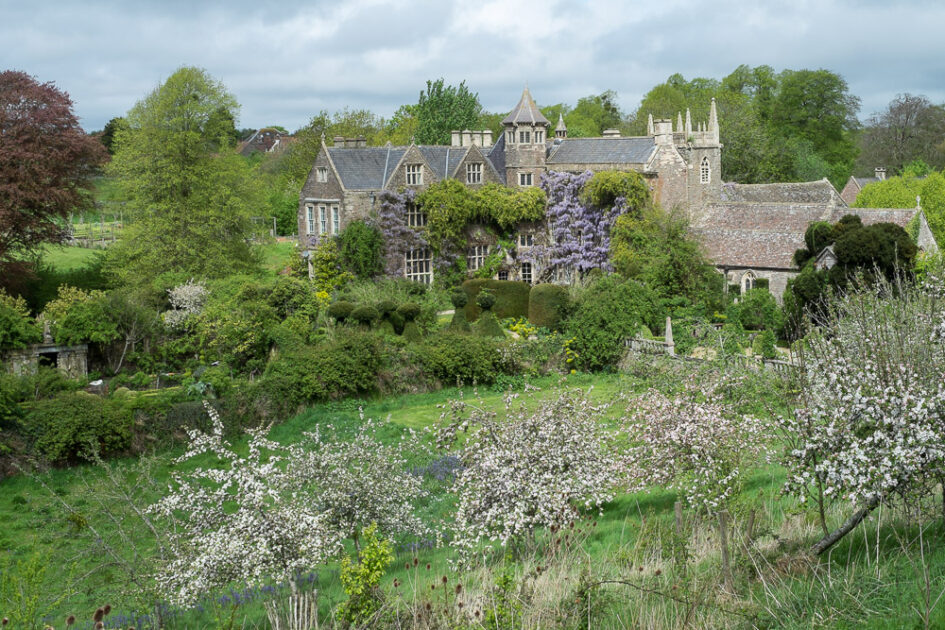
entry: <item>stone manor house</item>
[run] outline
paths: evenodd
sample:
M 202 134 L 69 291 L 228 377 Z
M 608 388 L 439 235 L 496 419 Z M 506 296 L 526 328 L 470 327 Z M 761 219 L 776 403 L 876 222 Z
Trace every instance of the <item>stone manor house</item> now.
M 423 145 L 368 147 L 364 139 L 336 137 L 330 147 L 325 141 L 302 189 L 297 219 L 301 245 L 306 249 L 319 235 L 338 235 L 348 222 L 370 217 L 379 204 L 379 195 L 383 190 L 419 189 L 446 178 L 455 178 L 473 189 L 492 182 L 516 188 L 538 186 L 541 174 L 550 171 L 574 172 L 633 169 L 645 177 L 655 200 L 666 208 L 678 207 L 689 213 L 692 231 L 729 284 L 738 284 L 743 291 L 753 287 L 758 278 L 767 278 L 771 292 L 780 299 L 789 277 L 799 272 L 792 264 L 793 251 L 804 246 L 803 237 L 808 224 L 815 221 L 836 221 L 846 214 L 858 214 L 865 224 L 892 222 L 904 227 L 919 213 L 919 247 L 938 249 L 920 209 L 852 209 L 827 180 L 802 183 L 748 185 L 722 182 L 718 115 L 713 99 L 708 121 L 693 124 L 689 110 L 674 121 L 649 118 L 646 136 L 624 138 L 618 130 L 605 130 L 599 138 L 569 138 L 562 118 L 554 125 L 542 114 L 526 87 L 519 102 L 502 123 L 504 132 L 494 141 L 491 131 L 453 130 L 450 146 Z M 519 260 L 517 254 L 549 239 L 545 225 L 522 225 L 515 237 L 516 251 L 509 254 L 497 278 L 534 282 L 540 273 L 531 260 Z M 468 226 L 467 264 L 470 271 L 478 268 L 495 244 L 495 237 L 478 226 Z M 433 280 L 433 263 L 429 249 L 407 251 L 403 261 L 404 277 L 427 283 Z M 407 225 L 419 227 L 425 224 L 423 212 L 408 208 Z

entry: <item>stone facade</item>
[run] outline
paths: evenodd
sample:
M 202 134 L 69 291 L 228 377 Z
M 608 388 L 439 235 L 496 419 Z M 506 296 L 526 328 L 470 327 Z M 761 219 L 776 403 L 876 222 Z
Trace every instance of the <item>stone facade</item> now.
M 674 121 L 649 118 L 646 136 L 621 137 L 618 130 L 607 130 L 600 138 L 569 138 L 562 117 L 553 130 L 526 89 L 516 107 L 502 122 L 504 129 L 493 144 L 490 131 L 455 130 L 450 147 L 422 145 L 367 147 L 362 139 L 334 138 L 333 147 L 324 142 L 303 188 L 299 208 L 299 235 L 303 249 L 310 247 L 321 234 L 336 234 L 351 221 L 373 217 L 380 193 L 385 190 L 421 189 L 449 177 L 475 188 L 491 182 L 518 188 L 538 185 L 542 174 L 551 171 L 579 173 L 610 170 L 639 172 L 646 179 L 654 199 L 663 207 L 685 209 L 690 219 L 692 230 L 728 283 L 750 288 L 757 279 L 767 279 L 772 293 L 779 299 L 795 270 L 792 260 L 793 252 L 803 245 L 803 235 L 810 222 L 820 220 L 835 221 L 848 212 L 858 214 L 867 223 L 890 221 L 904 227 L 920 210 L 851 210 L 849 206 L 862 185 L 880 178 L 852 178 L 841 195 L 826 179 L 815 182 L 750 185 L 722 182 L 720 128 L 715 101 L 710 102 L 709 120 L 694 125 L 688 110 Z M 522 226 L 534 242 L 508 254 L 499 277 L 522 278 L 525 247 L 535 247 L 548 233 L 542 226 Z M 470 247 L 495 247 L 495 238 L 480 226 L 470 226 L 467 236 Z M 938 250 L 924 217 L 920 216 L 918 245 L 925 250 Z M 532 268 L 532 279 L 538 278 L 539 270 Z
M 70 378 L 84 378 L 88 373 L 88 346 L 84 344 L 73 346 L 62 346 L 50 343 L 35 344 L 19 350 L 9 351 L 6 356 L 6 363 L 10 372 L 17 375 L 32 374 L 36 372 L 43 361 L 56 367 Z

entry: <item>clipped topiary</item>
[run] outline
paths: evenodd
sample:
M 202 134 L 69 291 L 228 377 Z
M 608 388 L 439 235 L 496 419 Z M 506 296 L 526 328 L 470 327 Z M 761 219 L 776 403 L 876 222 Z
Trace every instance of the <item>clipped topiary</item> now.
M 776 339 L 774 333 L 769 330 L 765 330 L 755 336 L 752 342 L 752 353 L 760 356 L 766 359 L 775 359 L 778 355 L 776 348 Z
M 540 284 L 534 286 L 529 294 L 528 320 L 534 326 L 546 328 L 550 330 L 559 330 L 563 321 L 566 319 L 570 304 L 570 297 L 567 287 L 553 284 Z
M 468 304 L 468 297 L 465 291 L 460 287 L 455 287 L 451 293 L 450 298 L 454 311 L 449 327 L 452 332 L 459 333 L 470 332 L 470 327 L 464 307 Z
M 356 307 L 353 303 L 346 301 L 339 301 L 330 305 L 327 310 L 328 315 L 333 318 L 339 323 L 344 323 L 352 314 Z
M 421 307 L 415 303 L 407 303 L 402 305 L 397 309 L 397 313 L 404 319 L 403 332 L 403 336 L 409 341 L 418 343 L 421 339 L 421 334 L 415 320 L 419 315 L 421 311 Z
M 382 318 L 387 317 L 391 313 L 398 309 L 397 305 L 394 301 L 390 300 L 384 300 L 376 304 L 376 308 Z
M 473 322 L 479 317 L 480 309 L 474 300 L 481 290 L 486 289 L 490 290 L 496 297 L 496 302 L 493 309 L 497 318 L 501 319 L 510 318 L 523 318 L 528 316 L 529 300 L 531 285 L 523 282 L 476 278 L 468 280 L 463 283 L 463 289 L 469 298 L 465 307 L 467 320 Z
M 451 293 L 450 298 L 451 302 L 455 309 L 461 309 L 465 307 L 468 302 L 468 297 L 465 291 L 460 287 L 455 287 Z
M 496 299 L 495 295 L 489 290 L 483 290 L 476 296 L 476 303 L 482 311 L 490 311 L 493 307 L 495 305 Z
M 364 305 L 356 308 L 351 312 L 350 317 L 359 323 L 364 327 L 370 328 L 371 325 L 380 318 L 380 314 L 377 309 L 372 306 Z
M 476 296 L 476 302 L 481 310 L 480 316 L 475 325 L 474 330 L 477 335 L 484 337 L 504 337 L 505 334 L 498 322 L 495 314 L 492 309 L 496 301 L 495 295 L 487 290 L 483 290 Z

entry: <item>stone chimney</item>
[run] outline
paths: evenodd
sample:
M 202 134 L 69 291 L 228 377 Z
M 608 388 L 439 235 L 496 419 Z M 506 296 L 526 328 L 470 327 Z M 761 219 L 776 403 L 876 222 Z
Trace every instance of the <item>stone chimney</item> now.
M 883 167 L 877 167 L 874 169 L 875 177 L 881 181 L 886 179 L 887 168 Z
M 461 131 L 457 130 L 451 130 L 451 147 L 458 147 L 462 146 L 461 141 Z
M 366 143 L 366 139 L 364 135 L 359 135 L 356 139 L 356 147 L 361 148 L 367 147 Z
M 673 140 L 673 136 L 672 121 L 665 119 L 655 120 L 653 126 L 653 134 L 655 137 L 655 144 L 672 144 Z
M 342 136 L 334 136 L 333 139 L 333 145 L 336 147 L 344 147 L 345 145 L 345 138 Z
M 603 137 L 608 138 L 617 138 L 621 137 L 620 130 L 615 128 L 604 129 L 602 133 Z
M 483 137 L 483 142 L 482 146 L 485 148 L 490 148 L 493 144 L 492 129 L 488 129 L 482 131 Z
M 482 147 L 482 131 L 472 131 L 472 144 L 478 147 Z
M 466 147 L 471 146 L 472 142 L 472 131 L 466 129 L 461 132 L 462 141 L 461 146 Z

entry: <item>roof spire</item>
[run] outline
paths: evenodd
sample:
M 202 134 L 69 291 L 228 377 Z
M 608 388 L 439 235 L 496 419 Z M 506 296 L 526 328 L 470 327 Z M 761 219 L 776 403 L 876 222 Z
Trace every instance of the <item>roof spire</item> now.
M 677 112 L 677 116 L 676 127 L 675 132 L 680 133 L 684 132 L 683 131 L 683 125 L 681 113 Z
M 692 135 L 693 131 L 692 127 L 691 114 L 690 110 L 687 106 L 685 117 L 685 124 L 684 131 L 687 141 Z
M 654 122 L 652 113 L 648 114 L 647 131 L 647 135 L 651 136 L 655 135 L 654 126 Z
M 563 114 L 559 112 L 559 119 L 555 128 L 555 138 L 567 138 L 567 128 L 565 123 L 563 119 Z
M 519 102 L 506 118 L 502 122 L 503 125 L 512 125 L 525 124 L 550 126 L 550 121 L 543 115 L 532 97 L 526 84 Z

